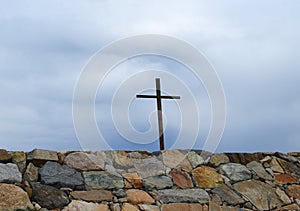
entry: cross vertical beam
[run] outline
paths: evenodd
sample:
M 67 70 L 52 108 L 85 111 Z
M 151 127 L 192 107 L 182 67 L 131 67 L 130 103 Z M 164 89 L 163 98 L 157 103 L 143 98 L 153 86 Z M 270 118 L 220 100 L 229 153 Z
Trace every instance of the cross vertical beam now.
M 162 109 L 161 94 L 160 79 L 158 78 L 156 78 L 156 88 L 157 104 L 157 108 L 158 122 L 159 132 L 160 148 L 162 150 L 164 150 L 164 143 L 163 126 Z
M 162 96 L 161 93 L 160 79 L 158 78 L 157 77 L 155 81 L 156 83 L 156 95 L 136 95 L 137 98 L 156 98 L 157 102 L 157 110 L 158 124 L 159 134 L 160 146 L 160 150 L 164 150 L 165 149 L 164 144 L 164 138 L 163 125 L 162 108 L 162 99 L 172 99 L 172 100 L 176 99 L 180 99 L 180 96 Z

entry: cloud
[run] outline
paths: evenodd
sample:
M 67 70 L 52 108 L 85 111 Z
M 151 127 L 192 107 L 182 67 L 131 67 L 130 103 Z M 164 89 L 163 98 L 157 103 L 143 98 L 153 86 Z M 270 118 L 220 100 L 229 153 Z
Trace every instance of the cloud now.
M 65 149 L 80 148 L 73 129 L 72 114 L 72 100 L 73 90 L 81 70 L 95 52 L 109 43 L 125 37 L 139 34 L 152 33 L 164 34 L 177 37 L 191 43 L 207 56 L 220 76 L 227 99 L 228 117 L 224 136 L 218 150 L 223 151 L 238 150 L 242 151 L 269 150 L 280 150 L 291 151 L 298 147 L 296 141 L 299 136 L 299 91 L 298 80 L 300 76 L 299 68 L 300 42 L 299 15 L 300 3 L 296 1 L 285 2 L 277 0 L 260 1 L 256 0 L 240 1 L 236 0 L 222 1 L 191 1 L 183 3 L 179 1 L 153 1 L 149 2 L 135 1 L 126 2 L 118 1 L 79 1 L 75 0 L 57 1 L 25 1 L 5 1 L 0 9 L 0 119 L 0 146 L 10 149 L 21 149 L 28 150 L 35 147 L 57 149 Z M 122 76 L 118 75 L 121 79 L 126 77 L 134 66 L 129 65 Z M 207 96 L 202 92 L 199 104 L 207 103 Z M 106 87 L 113 89 L 118 80 L 111 80 Z M 96 101 L 106 105 L 109 95 Z M 172 73 L 177 74 L 175 67 L 168 64 L 163 67 L 172 69 Z M 209 116 L 209 109 L 204 109 L 204 122 Z M 199 87 L 192 84 L 191 88 L 195 93 Z M 127 143 L 119 147 L 136 147 Z M 156 67 L 162 67 L 156 63 L 147 62 Z M 157 144 L 152 144 L 149 149 L 154 149 Z M 202 147 L 199 140 L 195 147 Z M 115 138 L 119 135 L 111 133 L 111 137 Z M 177 132 L 170 132 L 171 137 Z M 176 126 L 170 129 L 176 131 Z

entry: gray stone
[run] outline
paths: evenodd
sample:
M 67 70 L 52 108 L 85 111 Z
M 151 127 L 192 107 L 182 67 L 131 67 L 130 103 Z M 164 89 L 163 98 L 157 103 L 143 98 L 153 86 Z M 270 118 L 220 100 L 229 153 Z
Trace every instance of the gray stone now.
M 75 169 L 82 171 L 93 170 L 102 170 L 104 169 L 105 161 L 105 155 L 103 152 L 102 155 L 99 151 L 97 154 L 95 153 L 77 152 L 76 152 L 68 154 L 64 160 L 64 163 L 68 166 Z
M 83 172 L 84 179 L 86 188 L 89 189 L 120 189 L 124 187 L 124 183 L 123 178 L 122 176 L 118 174 L 113 172 L 95 171 L 90 171 L 88 172 Z
M 234 205 L 241 204 L 245 202 L 246 201 L 239 196 L 230 188 L 226 185 L 222 185 L 212 190 L 212 193 L 216 194 L 224 201 L 228 204 L 230 205 Z
M 162 189 L 169 188 L 173 186 L 173 182 L 172 182 L 171 178 L 170 178 L 166 176 L 155 176 L 153 177 L 149 177 L 143 180 L 143 184 L 145 188 L 149 190 L 156 189 Z
M 243 165 L 235 163 L 226 163 L 228 164 L 221 165 L 220 168 L 225 174 L 228 178 L 234 182 L 242 181 L 243 180 L 247 180 L 251 178 L 251 172 Z
M 164 203 L 178 203 L 183 202 L 198 203 L 207 203 L 210 199 L 209 195 L 208 194 L 205 190 L 201 189 L 185 189 L 181 190 L 177 189 L 167 189 L 163 190 L 159 190 L 158 192 L 158 196 L 160 200 Z
M 269 210 L 273 209 L 277 207 L 281 207 L 283 205 L 282 204 L 278 198 L 276 191 L 273 187 L 262 182 L 254 180 L 247 180 L 249 181 L 244 181 L 234 184 L 234 189 L 243 195 L 259 210 Z
M 48 185 L 52 185 L 59 188 L 62 187 L 66 187 L 74 189 L 82 189 L 84 185 L 82 174 L 74 169 L 71 168 L 65 165 L 61 165 L 55 162 L 48 161 L 39 171 L 40 176 L 41 178 L 41 182 Z
M 193 151 L 189 151 L 191 152 L 188 152 L 186 156 L 193 168 L 195 168 L 200 165 L 204 163 L 204 159 L 199 155 L 195 152 Z
M 140 159 L 132 159 L 134 167 L 135 168 L 130 171 L 133 172 L 138 172 L 139 176 L 142 178 L 146 178 L 152 176 L 164 175 L 165 173 L 165 169 L 163 163 L 160 161 L 155 157 L 148 157 L 150 158 Z
M 253 171 L 257 174 L 257 176 L 266 180 L 273 180 L 272 176 L 266 172 L 266 171 L 262 165 L 262 164 L 256 161 L 253 161 L 251 162 L 246 165 L 248 169 L 252 170 Z
M 41 184 L 37 183 L 32 183 L 32 200 L 36 202 L 41 206 L 48 209 L 54 209 L 61 208 L 67 205 L 69 202 L 68 196 L 62 191 L 58 189 L 51 186 Z
M 16 183 L 16 182 L 20 183 L 22 180 L 22 175 L 18 168 L 19 167 L 15 164 L 10 163 L 6 164 L 4 164 L 0 163 L 0 183 Z
M 38 168 L 36 167 L 31 163 L 29 163 L 25 172 L 24 176 L 24 180 L 29 181 L 31 181 L 36 182 L 38 179 Z

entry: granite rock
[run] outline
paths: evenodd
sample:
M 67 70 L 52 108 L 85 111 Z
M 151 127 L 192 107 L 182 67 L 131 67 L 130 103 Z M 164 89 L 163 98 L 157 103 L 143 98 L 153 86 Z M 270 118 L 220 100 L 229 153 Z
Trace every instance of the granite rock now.
M 19 167 L 15 164 L 10 163 L 6 164 L 4 164 L 0 163 L 0 183 L 20 183 L 22 180 L 22 175 L 18 168 Z
M 90 203 L 82 201 L 74 200 L 68 205 L 68 206 L 61 210 L 64 211 L 109 211 L 109 209 L 108 205 L 104 204 Z
M 214 188 L 222 184 L 223 182 L 223 180 L 220 174 L 217 173 L 213 168 L 206 166 L 201 166 L 193 170 L 192 174 L 195 182 L 196 182 L 197 187 L 204 188 Z
M 105 165 L 105 156 L 104 152 L 103 155 L 99 154 L 82 152 L 75 152 L 66 156 L 65 160 L 64 158 L 64 163 L 68 166 L 75 169 L 82 171 L 97 170 L 103 170 Z
M 155 176 L 153 177 L 149 177 L 143 180 L 143 183 L 144 187 L 148 190 L 156 189 L 160 189 L 171 188 L 173 185 L 173 183 L 170 177 L 164 176 Z
M 185 202 L 194 203 L 207 203 L 210 199 L 209 195 L 208 194 L 205 190 L 201 189 L 185 189 L 181 190 L 177 189 L 166 189 L 164 190 L 159 190 L 158 192 L 158 196 L 163 203 L 181 203 Z
M 34 209 L 33 205 L 32 205 L 26 192 L 19 187 L 11 184 L 0 184 L 0 210 L 27 210 Z
M 228 178 L 234 182 L 236 182 L 250 179 L 252 175 L 250 171 L 246 168 L 246 166 L 240 164 L 234 163 L 228 163 L 220 166 L 220 168 L 225 174 Z
M 118 174 L 113 172 L 97 171 L 90 171 L 86 172 L 83 172 L 84 182 L 85 180 L 85 185 L 88 190 L 91 189 L 110 189 L 108 190 L 115 189 L 119 189 L 124 187 L 124 183 L 123 178 L 122 176 Z
M 230 188 L 226 185 L 222 185 L 212 190 L 212 193 L 216 194 L 218 196 L 224 201 L 228 204 L 230 205 L 234 205 L 241 204 L 245 202 L 245 200 L 238 195 Z
M 48 185 L 52 185 L 59 188 L 62 187 L 66 187 L 74 189 L 82 189 L 84 185 L 82 174 L 74 169 L 69 167 L 65 165 L 61 165 L 55 162 L 48 161 L 40 170 L 39 168 L 39 173 L 41 178 L 41 182 L 44 184 Z
M 111 191 L 103 190 L 91 190 L 87 191 L 74 191 L 70 194 L 73 199 L 86 201 L 89 202 L 97 202 L 108 201 L 108 202 L 112 201 L 113 197 L 113 195 Z
M 129 189 L 131 190 L 127 190 L 126 192 L 129 202 L 135 205 L 138 204 L 151 204 L 155 203 L 154 199 L 146 192 L 142 190 L 134 189 Z
M 193 187 L 193 183 L 191 178 L 189 174 L 187 172 L 177 169 L 172 169 L 169 174 L 172 177 L 174 184 L 181 188 L 191 188 Z
M 32 183 L 32 199 L 36 202 L 41 206 L 48 209 L 54 209 L 61 208 L 65 206 L 69 203 L 69 199 L 67 195 L 62 191 L 58 189 L 51 186 L 41 184 L 37 183 Z

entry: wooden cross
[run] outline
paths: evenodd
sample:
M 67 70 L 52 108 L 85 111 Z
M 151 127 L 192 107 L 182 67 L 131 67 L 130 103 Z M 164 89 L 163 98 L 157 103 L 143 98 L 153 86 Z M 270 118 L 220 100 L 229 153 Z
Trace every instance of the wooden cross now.
M 180 96 L 162 96 L 161 94 L 160 79 L 158 78 L 156 78 L 156 95 L 136 95 L 137 98 L 156 98 L 157 102 L 157 108 L 158 122 L 159 132 L 160 146 L 160 150 L 164 150 L 164 141 L 163 126 L 162 109 L 162 104 L 161 100 L 164 99 L 180 99 Z

